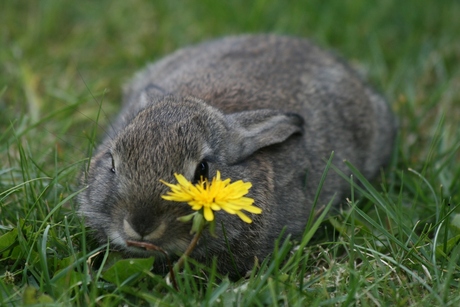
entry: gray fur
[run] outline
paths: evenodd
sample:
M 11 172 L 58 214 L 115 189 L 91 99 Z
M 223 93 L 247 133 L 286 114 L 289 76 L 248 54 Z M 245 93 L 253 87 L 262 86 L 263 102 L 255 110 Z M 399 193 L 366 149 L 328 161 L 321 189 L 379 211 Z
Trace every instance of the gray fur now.
M 147 252 L 126 245 L 125 239 L 141 240 L 142 236 L 150 242 L 163 248 L 173 255 L 180 255 L 191 240 L 190 226 L 175 219 L 191 212 L 189 205 L 167 202 L 160 198 L 169 189 L 159 181 L 175 182 L 173 174 L 177 171 L 192 180 L 197 165 L 204 159 L 209 160 L 210 178 L 219 170 L 224 178 L 253 182 L 249 195 L 264 213 L 252 216 L 254 223 L 246 224 L 237 217 L 220 211 L 216 215 L 218 239 L 205 235 L 200 241 L 192 256 L 199 261 L 210 263 L 213 256 L 217 257 L 219 270 L 234 277 L 252 268 L 255 256 L 262 260 L 272 250 L 274 242 L 284 226 L 295 239 L 302 234 L 312 206 L 312 202 L 327 159 L 335 151 L 334 164 L 344 172 L 349 173 L 342 160 L 351 161 L 367 178 L 372 179 L 389 160 L 395 133 L 395 120 L 385 100 L 364 83 L 352 69 L 334 56 L 303 39 L 266 35 L 247 35 L 220 39 L 180 50 L 141 71 L 125 89 L 125 103 L 111 134 L 103 140 L 92 160 L 85 182 L 88 188 L 79 195 L 80 211 L 102 241 L 110 239 L 114 246 L 132 255 L 148 256 Z M 325 205 L 336 192 L 335 205 L 343 201 L 350 189 L 348 183 L 330 171 L 318 202 Z M 222 221 L 238 268 L 233 268 L 221 228 Z M 113 156 L 115 173 L 111 171 Z

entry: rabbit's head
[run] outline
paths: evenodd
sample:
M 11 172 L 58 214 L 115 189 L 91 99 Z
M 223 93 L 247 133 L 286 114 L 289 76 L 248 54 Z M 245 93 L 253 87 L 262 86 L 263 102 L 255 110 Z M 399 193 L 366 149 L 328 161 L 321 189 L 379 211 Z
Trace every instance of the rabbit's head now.
M 226 115 L 196 98 L 182 98 L 174 96 L 166 96 L 156 101 L 153 101 L 136 115 L 129 123 L 103 142 L 92 160 L 84 181 L 87 189 L 79 195 L 80 211 L 84 216 L 88 225 L 95 229 L 100 240 L 104 241 L 108 238 L 112 245 L 132 255 L 146 256 L 148 252 L 140 248 L 127 245 L 126 240 L 143 241 L 153 244 L 172 254 L 182 254 L 189 243 L 191 224 L 178 221 L 177 218 L 192 213 L 190 206 L 184 203 L 175 203 L 164 200 L 160 197 L 170 189 L 159 180 L 175 183 L 174 173 L 180 173 L 193 182 L 197 182 L 201 177 L 212 178 L 219 169 L 222 177 L 252 182 L 253 186 L 248 196 L 255 199 L 255 205 L 265 210 L 272 200 L 267 192 L 275 179 L 266 155 L 255 154 L 266 147 L 284 142 L 292 135 L 302 132 L 303 120 L 299 115 L 273 110 L 248 111 Z M 266 227 L 263 215 L 253 217 L 254 221 L 251 225 L 247 225 L 236 216 L 218 211 L 215 220 L 224 224 L 228 238 L 238 237 L 243 230 Z

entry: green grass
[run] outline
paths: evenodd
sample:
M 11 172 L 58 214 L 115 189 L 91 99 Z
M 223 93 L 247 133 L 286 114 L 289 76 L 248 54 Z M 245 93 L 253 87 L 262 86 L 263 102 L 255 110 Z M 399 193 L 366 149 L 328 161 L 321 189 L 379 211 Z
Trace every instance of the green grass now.
M 148 305 L 274 305 L 313 306 L 326 305 L 395 306 L 459 306 L 460 246 L 460 126 L 460 3 L 456 1 L 389 0 L 385 1 L 269 1 L 265 0 L 251 1 L 155 1 L 20 1 L 6 0 L 0 3 L 0 306 L 13 306 L 26 304 L 127 306 Z M 151 260 L 121 260 L 119 255 L 108 252 L 108 247 L 95 244 L 75 213 L 78 176 L 91 152 L 94 142 L 102 137 L 106 126 L 119 107 L 121 99 L 121 85 L 145 64 L 182 46 L 219 36 L 248 32 L 270 32 L 309 37 L 321 45 L 335 50 L 346 58 L 387 96 L 400 121 L 400 133 L 391 165 L 378 182 L 367 183 L 356 171 L 350 181 L 350 197 L 338 214 L 329 217 L 318 226 L 322 229 L 311 241 L 311 231 L 300 244 L 280 241 L 272 257 L 261 262 L 248 279 L 232 282 L 218 276 L 212 268 L 186 268 L 178 277 L 179 291 L 175 291 L 163 278 L 150 272 Z

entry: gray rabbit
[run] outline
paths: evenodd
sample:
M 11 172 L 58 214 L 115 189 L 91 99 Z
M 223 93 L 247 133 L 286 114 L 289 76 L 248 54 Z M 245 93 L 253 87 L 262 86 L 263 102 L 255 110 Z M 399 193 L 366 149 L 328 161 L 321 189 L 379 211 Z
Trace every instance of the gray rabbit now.
M 234 278 L 252 268 L 256 256 L 261 260 L 270 253 L 283 228 L 296 239 L 304 232 L 318 185 L 331 151 L 335 152 L 333 163 L 346 174 L 351 173 L 342 161 L 349 160 L 369 179 L 374 178 L 390 158 L 396 129 L 395 120 L 385 100 L 370 88 L 350 67 L 330 53 L 303 39 L 271 35 L 246 35 L 219 39 L 180 50 L 141 71 L 125 89 L 124 106 L 111 131 L 99 146 L 83 179 L 87 189 L 79 194 L 80 212 L 102 242 L 109 240 L 113 246 L 132 256 L 157 256 L 156 265 L 160 267 L 165 263 L 162 255 L 125 244 L 127 240 L 144 241 L 160 247 L 172 255 L 181 255 L 192 239 L 190 224 L 177 221 L 177 217 L 192 213 L 189 205 L 165 201 L 160 197 L 170 189 L 159 180 L 175 183 L 174 173 L 182 174 L 194 183 L 202 176 L 212 178 L 220 170 L 223 179 L 241 180 L 254 184 L 247 196 L 255 200 L 254 205 L 262 209 L 262 214 L 252 215 L 253 223 L 247 224 L 236 216 L 220 211 L 216 212 L 216 239 L 205 232 L 191 256 L 198 261 L 209 264 L 216 257 L 219 271 Z M 343 202 L 350 190 L 350 184 L 330 170 L 319 199 L 319 204 L 327 204 L 335 193 L 334 205 Z

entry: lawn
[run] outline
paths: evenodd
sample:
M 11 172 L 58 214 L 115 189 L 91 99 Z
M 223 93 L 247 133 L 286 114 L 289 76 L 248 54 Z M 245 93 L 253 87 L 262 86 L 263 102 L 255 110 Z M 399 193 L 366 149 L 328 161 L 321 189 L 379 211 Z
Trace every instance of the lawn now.
M 300 306 L 460 306 L 460 300 L 460 81 L 460 2 L 455 0 L 322 1 L 264 0 L 253 1 L 173 0 L 91 1 L 7 0 L 0 4 L 0 306 L 35 304 L 54 306 L 220 305 L 225 306 L 279 305 Z M 366 182 L 355 170 L 350 182 L 350 196 L 338 211 L 318 221 L 301 242 L 280 241 L 271 257 L 260 261 L 250 277 L 234 282 L 215 274 L 215 267 L 187 266 L 177 275 L 178 291 L 162 277 L 149 272 L 154 259 L 126 259 L 95 242 L 76 214 L 79 175 L 106 127 L 119 108 L 122 97 L 121 87 L 140 67 L 180 47 L 221 36 L 249 32 L 267 32 L 307 37 L 343 56 L 387 98 L 399 120 L 399 135 L 391 164 L 374 183 Z

